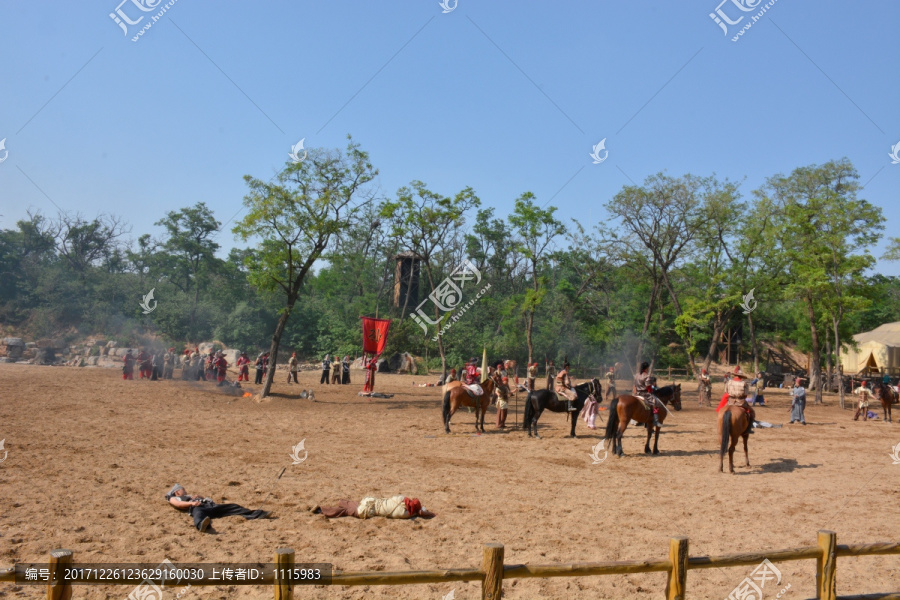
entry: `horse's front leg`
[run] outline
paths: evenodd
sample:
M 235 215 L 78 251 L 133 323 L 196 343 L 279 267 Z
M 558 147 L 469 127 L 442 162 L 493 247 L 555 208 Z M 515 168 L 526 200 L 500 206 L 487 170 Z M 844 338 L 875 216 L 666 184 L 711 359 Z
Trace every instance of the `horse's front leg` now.
M 745 455 L 746 467 L 750 467 L 748 449 L 748 441 L 749 435 L 745 433 L 742 437 L 743 437 L 743 444 Z
M 660 453 L 658 449 L 658 441 L 660 433 L 660 428 L 656 427 L 655 430 L 654 442 L 653 455 L 659 455 Z

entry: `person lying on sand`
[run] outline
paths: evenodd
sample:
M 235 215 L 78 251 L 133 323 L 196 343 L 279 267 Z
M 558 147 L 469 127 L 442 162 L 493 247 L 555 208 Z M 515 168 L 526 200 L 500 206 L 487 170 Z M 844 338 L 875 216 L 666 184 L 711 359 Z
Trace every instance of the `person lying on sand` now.
M 379 516 L 387 518 L 402 519 L 410 519 L 415 517 L 432 518 L 437 515 L 422 506 L 418 499 L 399 495 L 386 498 L 365 497 L 359 503 L 349 500 L 339 500 L 337 506 L 325 507 L 316 506 L 312 512 L 316 514 L 320 513 L 329 518 L 336 518 L 348 516 L 362 519 L 366 519 Z
M 195 527 L 201 532 L 206 532 L 210 525 L 211 519 L 229 516 L 242 516 L 246 519 L 255 519 L 271 517 L 272 513 L 267 511 L 259 510 L 251 510 L 236 504 L 217 504 L 209 498 L 188 494 L 184 487 L 179 484 L 175 484 L 166 495 L 166 500 L 174 507 L 183 512 L 188 512 L 193 518 Z

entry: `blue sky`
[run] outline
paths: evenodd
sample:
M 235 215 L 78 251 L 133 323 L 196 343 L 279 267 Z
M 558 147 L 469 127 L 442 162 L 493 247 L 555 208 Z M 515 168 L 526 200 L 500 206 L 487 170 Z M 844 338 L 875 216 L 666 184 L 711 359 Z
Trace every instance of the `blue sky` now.
M 241 210 L 245 174 L 268 178 L 283 165 L 292 145 L 343 147 L 348 132 L 371 153 L 385 195 L 415 178 L 448 195 L 472 185 L 484 204 L 508 213 L 515 198 L 527 190 L 558 207 L 560 216 L 589 225 L 606 218 L 601 206 L 626 184 L 662 170 L 742 180 L 746 196 L 769 175 L 848 156 L 867 185 L 862 196 L 884 209 L 888 235 L 900 236 L 900 168 L 887 155 L 900 138 L 900 81 L 897 62 L 900 3 L 777 0 L 736 43 L 730 39 L 766 2 L 742 0 L 756 9 L 744 13 L 728 0 L 720 8 L 732 20 L 745 16 L 725 34 L 709 17 L 720 1 L 489 2 L 461 0 L 445 15 L 437 0 L 378 2 L 251 2 L 178 0 L 134 43 L 130 39 L 165 3 L 145 14 L 128 0 L 120 8 L 131 20 L 147 15 L 125 35 L 109 16 L 121 0 L 73 3 L 0 2 L 0 35 L 6 60 L 0 62 L 0 139 L 6 138 L 7 159 L 0 166 L 0 227 L 11 227 L 31 209 L 53 214 L 57 206 L 93 217 L 99 212 L 120 214 L 134 226 L 132 236 L 160 231 L 152 225 L 167 211 L 205 201 L 223 223 Z M 593 164 L 589 152 L 604 137 L 609 156 L 602 164 Z M 225 249 L 236 244 L 229 227 L 218 239 Z M 879 270 L 900 275 L 900 265 L 886 263 Z

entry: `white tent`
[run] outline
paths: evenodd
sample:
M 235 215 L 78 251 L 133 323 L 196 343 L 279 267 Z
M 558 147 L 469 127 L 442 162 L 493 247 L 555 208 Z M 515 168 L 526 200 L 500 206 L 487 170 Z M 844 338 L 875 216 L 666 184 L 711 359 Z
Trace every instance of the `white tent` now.
M 900 322 L 884 324 L 871 331 L 854 335 L 853 337 L 857 344 L 857 349 L 846 347 L 841 351 L 841 359 L 844 370 L 847 375 L 863 371 L 876 372 L 883 372 L 894 374 L 900 371 Z

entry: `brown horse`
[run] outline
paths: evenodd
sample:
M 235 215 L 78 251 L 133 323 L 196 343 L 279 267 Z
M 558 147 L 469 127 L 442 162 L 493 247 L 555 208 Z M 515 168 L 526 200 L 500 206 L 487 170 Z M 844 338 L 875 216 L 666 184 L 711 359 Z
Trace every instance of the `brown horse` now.
M 749 415 L 743 407 L 734 405 L 727 405 L 720 410 L 718 417 L 718 431 L 721 440 L 720 453 L 720 472 L 723 472 L 724 454 L 728 451 L 730 473 L 735 474 L 733 458 L 738 439 L 742 437 L 747 468 L 749 466 L 748 441 L 751 424 Z
M 609 408 L 610 413 L 604 438 L 608 446 L 611 441 L 613 453 L 620 457 L 624 455 L 622 447 L 622 436 L 631 420 L 635 420 L 638 424 L 645 424 L 647 429 L 647 439 L 645 445 L 645 454 L 651 454 L 650 439 L 655 428 L 655 436 L 652 454 L 659 455 L 658 442 L 660 427 L 652 427 L 653 419 L 652 413 L 645 407 L 643 399 L 632 395 L 619 395 L 611 404 Z M 681 411 L 681 384 L 676 384 L 659 388 L 655 393 L 664 406 L 670 402 L 676 411 Z M 659 412 L 658 421 L 663 424 L 669 410 L 665 409 Z
M 892 422 L 891 409 L 892 404 L 897 403 L 898 399 L 891 386 L 879 382 L 875 384 L 873 391 L 874 397 L 881 402 L 883 409 L 885 422 Z
M 496 374 L 481 383 L 483 392 L 481 396 L 475 397 L 471 396 L 461 382 L 452 382 L 444 386 L 444 393 L 442 409 L 443 422 L 446 433 L 450 434 L 450 420 L 460 406 L 475 407 L 475 420 L 476 432 L 484 432 L 484 423 L 486 410 L 490 404 L 492 394 L 497 384 L 495 380 Z

